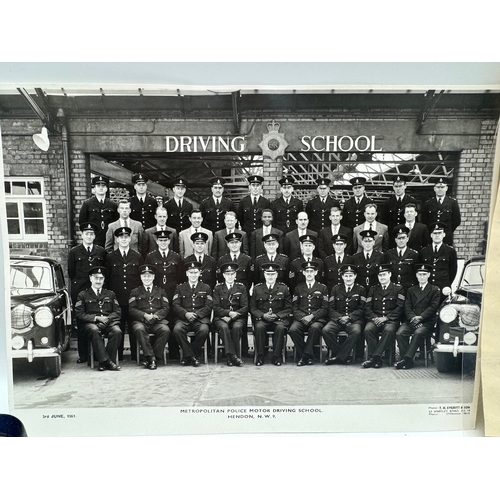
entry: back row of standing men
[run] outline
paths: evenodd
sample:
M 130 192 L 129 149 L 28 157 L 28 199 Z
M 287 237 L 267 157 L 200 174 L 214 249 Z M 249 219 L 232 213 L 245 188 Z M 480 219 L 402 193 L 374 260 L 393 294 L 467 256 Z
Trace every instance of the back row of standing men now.
M 329 290 L 341 282 L 340 266 L 353 263 L 358 269 L 358 282 L 368 287 L 378 284 L 377 265 L 384 263 L 392 264 L 392 280 L 407 287 L 415 284 L 414 263 L 423 262 L 431 265 L 433 283 L 441 288 L 451 284 L 456 272 L 456 252 L 444 242 L 451 243 L 453 232 L 460 223 L 460 212 L 456 200 L 446 196 L 447 184 L 444 178 L 437 179 L 434 188 L 436 195 L 425 203 L 418 223 L 415 199 L 405 193 L 406 180 L 402 175 L 394 178 L 394 194 L 386 200 L 380 211 L 383 224 L 377 220 L 377 206 L 364 194 L 366 178 L 358 177 L 351 179 L 353 194 L 341 210 L 339 202 L 330 195 L 329 179 L 317 180 L 317 194 L 305 205 L 292 194 L 294 186 L 290 178 L 280 179 L 282 196 L 271 202 L 262 195 L 263 178 L 256 175 L 248 177 L 249 195 L 242 198 L 236 212 L 234 203 L 223 196 L 225 180 L 218 178 L 212 179 L 212 196 L 204 199 L 197 211 L 184 197 L 187 184 L 182 178 L 174 182 L 172 199 L 161 202 L 147 192 L 147 175 L 135 174 L 132 180 L 137 194 L 116 204 L 107 197 L 110 181 L 102 175 L 91 179 L 95 194 L 82 205 L 79 217 L 81 228 L 90 223 L 94 225 L 95 239 L 83 255 L 82 244 L 70 251 L 69 268 L 73 304 L 79 292 L 89 286 L 87 273 L 89 266 L 102 264 L 92 252 L 96 252 L 95 245 L 104 247 L 107 253 L 106 266 L 116 289 L 117 297 L 126 319 L 130 291 L 141 284 L 137 267 L 147 262 L 159 269 L 155 281 L 165 289 L 171 301 L 177 284 L 187 280 L 182 265 L 198 258 L 204 261 L 201 265 L 201 280 L 214 286 L 216 269 L 228 261 L 235 260 L 240 268 L 236 279 L 248 285 L 264 281 L 264 264 L 276 259 L 280 265 L 277 279 L 289 285 L 292 291 L 298 283 L 304 281 L 301 266 L 307 259 L 318 262 L 318 279 L 328 285 Z M 129 227 L 129 246 L 142 256 L 136 266 L 127 266 L 126 259 L 118 252 L 121 227 Z M 207 237 L 192 239 L 194 233 L 205 233 Z M 425 255 L 425 249 L 432 241 L 435 245 Z M 169 238 L 156 238 L 160 230 Z M 161 254 L 171 250 L 170 259 Z M 158 248 L 161 239 L 164 250 Z

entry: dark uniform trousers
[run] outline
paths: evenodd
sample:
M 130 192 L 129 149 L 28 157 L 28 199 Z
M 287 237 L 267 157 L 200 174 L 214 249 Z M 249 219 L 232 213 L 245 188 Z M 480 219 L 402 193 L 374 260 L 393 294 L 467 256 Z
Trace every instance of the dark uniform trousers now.
M 223 197 L 220 198 L 220 201 L 216 206 L 213 195 L 202 200 L 199 207 L 202 212 L 203 218 L 203 228 L 210 230 L 214 234 L 216 232 L 225 228 L 224 219 L 227 211 L 232 211 L 236 213 L 235 204 L 227 198 Z
M 405 298 L 403 287 L 390 283 L 385 291 L 380 284 L 371 289 L 367 299 L 365 316 L 367 321 L 364 331 L 364 336 L 367 343 L 368 353 L 368 357 L 381 357 L 385 350 L 394 345 L 395 334 L 400 325 L 400 321 L 403 311 Z M 388 318 L 386 322 L 379 326 L 374 323 L 373 319 L 384 316 Z
M 98 230 L 93 244 L 105 247 L 106 234 L 109 223 L 116 221 L 119 217 L 117 210 L 117 204 L 112 201 L 108 198 L 105 199 L 103 203 L 100 203 L 95 196 L 93 196 L 83 202 L 79 215 L 79 224 L 87 222 L 92 222 L 98 226 Z
M 422 291 L 419 285 L 410 288 L 407 292 L 404 309 L 405 320 L 397 331 L 396 336 L 397 341 L 401 358 L 406 357 L 412 359 L 423 340 L 431 336 L 433 330 L 440 301 L 440 292 L 439 288 L 428 283 Z M 416 316 L 421 316 L 423 321 L 419 324 L 414 326 L 409 321 Z
M 143 203 L 140 202 L 137 195 L 132 196 L 129 200 L 131 209 L 130 218 L 137 221 L 141 222 L 144 230 L 155 226 L 157 222 L 155 218 L 156 210 L 158 205 L 156 198 L 146 192 L 145 198 Z
M 329 218 L 331 207 L 340 207 L 339 202 L 329 195 L 326 198 L 325 202 L 323 203 L 318 195 L 307 201 L 305 212 L 308 214 L 309 221 L 308 228 L 312 231 L 319 233 L 320 231 L 331 223 Z
M 102 288 L 98 297 L 91 287 L 79 294 L 75 306 L 75 311 L 79 322 L 83 337 L 91 341 L 96 358 L 100 364 L 111 359 L 115 363 L 118 348 L 122 339 L 122 332 L 120 325 L 121 309 L 114 292 Z M 107 324 L 96 323 L 95 316 L 106 316 L 108 320 Z M 104 345 L 104 338 L 108 338 L 107 346 Z
M 80 244 L 71 249 L 68 256 L 68 274 L 70 279 L 71 293 L 71 298 L 74 309 L 79 293 L 84 290 L 90 287 L 90 282 L 88 274 L 88 270 L 92 267 L 97 266 L 104 266 L 106 253 L 103 247 L 92 245 L 92 249 L 89 254 L 84 245 Z M 77 342 L 78 348 L 78 353 L 80 358 L 88 358 L 88 348 L 87 339 L 79 325 L 79 320 L 76 319 L 78 334 Z
M 296 348 L 298 357 L 301 358 L 304 354 L 313 359 L 314 355 L 314 345 L 317 345 L 321 337 L 321 332 L 327 321 L 328 307 L 328 290 L 326 285 L 315 281 L 311 288 L 306 282 L 298 284 L 295 289 L 292 299 L 292 307 L 294 320 L 288 332 Z M 301 319 L 311 314 L 315 317 L 308 323 L 304 323 Z
M 257 355 L 263 357 L 267 331 L 273 331 L 273 352 L 272 356 L 278 358 L 282 356 L 285 338 L 289 327 L 291 323 L 292 307 L 290 293 L 288 288 L 285 284 L 276 282 L 270 290 L 265 282 L 254 286 L 253 294 L 250 301 L 250 309 L 254 324 L 254 336 L 255 348 Z M 273 321 L 266 321 L 263 317 L 264 313 L 273 312 L 278 316 L 278 319 Z
M 199 281 L 193 290 L 188 281 L 177 286 L 172 303 L 173 310 L 176 316 L 177 320 L 173 329 L 173 335 L 183 351 L 184 358 L 200 357 L 202 349 L 208 337 L 210 329 L 210 316 L 212 312 L 213 304 L 212 292 L 209 286 Z M 190 322 L 185 319 L 188 312 L 193 312 L 197 314 L 197 318 Z M 187 334 L 191 331 L 195 333 L 194 341 L 191 343 L 188 339 Z
M 246 287 L 241 283 L 235 282 L 229 290 L 225 283 L 216 285 L 213 293 L 214 315 L 214 326 L 223 340 L 226 355 L 236 355 L 241 358 L 241 353 L 239 347 L 241 338 L 246 337 L 247 319 L 249 304 L 248 293 Z M 227 317 L 231 311 L 238 313 L 237 317 L 228 322 L 220 318 Z
M 303 203 L 301 200 L 293 196 L 290 199 L 289 203 L 286 203 L 282 195 L 280 198 L 278 198 L 271 202 L 271 206 L 274 216 L 274 226 L 285 234 L 296 229 L 297 227 L 296 221 L 298 214 L 304 210 Z
M 348 292 L 344 283 L 333 287 L 330 294 L 328 313 L 329 320 L 322 332 L 323 337 L 328 348 L 333 355 L 345 362 L 353 349 L 357 344 L 363 333 L 365 308 L 367 298 L 366 295 L 365 287 L 355 283 Z M 347 333 L 348 337 L 341 346 L 338 340 L 338 335 L 343 331 Z M 348 320 L 344 323 L 339 320 L 345 316 L 348 316 Z
M 129 314 L 131 321 L 131 327 L 138 340 L 141 347 L 146 358 L 152 359 L 154 356 L 158 359 L 163 359 L 163 353 L 170 334 L 170 330 L 166 318 L 170 309 L 166 292 L 160 287 L 153 286 L 149 293 L 143 285 L 133 290 L 130 295 L 129 304 Z M 151 323 L 146 323 L 145 316 L 147 313 L 156 315 L 159 319 Z M 154 339 L 152 346 L 149 335 L 153 335 Z
M 119 304 L 122 310 L 121 321 L 121 328 L 124 333 L 127 326 L 132 360 L 136 358 L 136 339 L 130 324 L 129 317 L 129 309 L 128 302 L 131 291 L 141 285 L 141 281 L 139 275 L 139 266 L 144 263 L 142 256 L 136 251 L 129 249 L 124 259 L 120 250 L 116 250 L 107 255 L 106 260 L 106 264 L 109 280 L 109 288 L 115 292 Z M 119 351 L 119 358 L 123 359 L 124 341 L 123 337 Z

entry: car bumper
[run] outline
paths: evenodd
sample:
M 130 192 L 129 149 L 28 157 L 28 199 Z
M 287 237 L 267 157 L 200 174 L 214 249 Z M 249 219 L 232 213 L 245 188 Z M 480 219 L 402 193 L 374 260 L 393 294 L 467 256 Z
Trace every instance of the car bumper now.
M 43 358 L 56 357 L 61 354 L 60 350 L 56 347 L 38 348 L 34 348 L 32 341 L 29 341 L 27 348 L 23 348 L 18 350 L 14 349 L 11 350 L 11 355 L 12 359 L 27 359 L 30 363 L 36 358 Z
M 458 338 L 455 338 L 456 342 L 453 344 L 443 344 L 439 343 L 435 345 L 434 350 L 435 353 L 447 353 L 451 354 L 456 358 L 458 354 L 465 353 L 473 353 L 473 354 L 477 353 L 478 347 L 477 345 L 467 345 L 458 343 Z

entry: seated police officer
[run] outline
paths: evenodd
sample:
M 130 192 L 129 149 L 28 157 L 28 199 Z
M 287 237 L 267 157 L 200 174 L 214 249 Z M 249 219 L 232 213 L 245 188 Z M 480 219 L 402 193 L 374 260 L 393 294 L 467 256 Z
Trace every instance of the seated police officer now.
M 186 267 L 186 273 L 188 280 L 184 283 L 177 285 L 172 304 L 175 315 L 177 319 L 173 331 L 174 337 L 180 346 L 183 352 L 183 359 L 180 363 L 185 366 L 190 364 L 194 367 L 198 367 L 200 363 L 198 359 L 209 334 L 210 324 L 210 317 L 212 312 L 213 304 L 212 291 L 208 285 L 200 281 L 201 269 L 201 264 L 196 261 L 192 261 Z M 187 335 L 190 331 L 194 332 L 195 336 L 191 344 Z
M 76 315 L 83 332 L 92 343 L 93 348 L 96 358 L 99 363 L 99 371 L 111 370 L 116 371 L 121 369 L 115 362 L 119 345 L 123 335 L 120 327 L 121 309 L 114 292 L 103 288 L 106 271 L 104 267 L 99 266 L 92 268 L 88 271 L 91 287 L 84 291 L 79 293 L 75 307 Z M 104 346 L 104 338 L 108 338 L 107 346 Z
M 341 266 L 340 272 L 343 283 L 333 287 L 330 294 L 329 303 L 329 321 L 323 329 L 322 335 L 328 348 L 333 353 L 333 357 L 328 358 L 325 363 L 326 365 L 351 363 L 353 359 L 351 356 L 351 352 L 355 347 L 363 332 L 366 300 L 366 294 L 365 287 L 356 283 L 357 268 L 352 263 Z M 338 342 L 338 334 L 343 331 L 349 335 L 342 345 Z
M 156 360 L 163 358 L 164 349 L 170 335 L 170 331 L 166 318 L 168 315 L 170 307 L 166 293 L 162 288 L 154 285 L 156 269 L 154 266 L 147 264 L 139 267 L 140 277 L 143 285 L 131 291 L 129 302 L 129 315 L 131 322 L 131 327 L 143 351 L 145 359 L 144 364 L 145 368 L 152 370 L 157 368 Z M 150 335 L 153 335 L 154 339 L 153 345 L 151 344 Z
M 403 311 L 405 298 L 404 289 L 401 285 L 398 285 L 391 282 L 391 266 L 386 264 L 378 266 L 378 276 L 379 284 L 371 287 L 367 300 L 365 311 L 365 315 L 367 322 L 364 331 L 364 336 L 367 343 L 368 355 L 368 359 L 361 364 L 363 368 L 382 368 L 382 356 L 385 350 L 393 346 L 395 334 L 399 326 Z
M 291 322 L 292 309 L 290 293 L 288 288 L 285 284 L 277 282 L 278 272 L 280 265 L 274 262 L 268 262 L 262 264 L 261 268 L 264 275 L 264 282 L 255 285 L 250 303 L 250 311 L 252 315 L 254 324 L 254 340 L 256 355 L 255 365 L 260 366 L 264 365 L 264 350 L 266 335 L 269 328 L 273 333 L 273 346 L 272 363 L 277 366 L 281 366 L 281 361 L 284 345 L 284 340 L 289 326 Z
M 318 344 L 321 337 L 321 331 L 327 321 L 328 307 L 328 290 L 326 286 L 316 280 L 319 264 L 314 261 L 307 261 L 301 264 L 302 270 L 305 280 L 297 285 L 293 294 L 292 303 L 293 314 L 294 320 L 288 332 L 296 348 L 299 359 L 297 366 L 312 365 L 314 356 L 313 347 Z M 307 340 L 304 339 L 307 334 Z
M 440 288 L 429 283 L 429 279 L 432 271 L 432 266 L 428 264 L 417 264 L 415 269 L 418 285 L 409 288 L 406 295 L 404 310 L 404 321 L 397 331 L 396 336 L 401 359 L 394 365 L 398 369 L 409 369 L 413 367 L 413 359 L 417 350 L 421 343 L 431 336 L 440 302 Z M 411 336 L 411 343 L 409 340 Z
M 242 283 L 236 282 L 236 274 L 238 270 L 238 265 L 233 262 L 229 262 L 222 265 L 220 269 L 225 282 L 217 284 L 213 292 L 214 326 L 218 330 L 223 342 L 227 359 L 227 366 L 242 366 L 241 353 L 239 352 L 240 340 L 246 333 L 248 306 L 249 308 L 247 288 Z

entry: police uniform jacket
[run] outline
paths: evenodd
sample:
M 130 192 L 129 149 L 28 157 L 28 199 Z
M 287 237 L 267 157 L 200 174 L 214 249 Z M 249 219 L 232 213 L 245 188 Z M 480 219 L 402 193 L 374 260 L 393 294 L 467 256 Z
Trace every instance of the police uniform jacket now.
M 154 233 L 161 229 L 156 225 L 149 228 L 144 231 L 143 236 L 142 251 L 144 256 L 147 256 L 151 252 L 159 248 L 158 247 L 157 238 Z M 164 230 L 170 231 L 169 238 L 169 249 L 175 252 L 179 253 L 179 243 L 177 231 L 173 228 L 169 226 L 164 226 Z
M 290 197 L 289 203 L 286 203 L 283 196 L 271 201 L 271 208 L 274 215 L 274 220 L 273 222 L 274 226 L 285 234 L 297 228 L 296 220 L 298 213 L 304 210 L 303 202 L 299 199 L 293 196 Z
M 452 234 L 461 223 L 461 216 L 459 206 L 457 200 L 451 197 L 445 196 L 441 205 L 438 201 L 437 201 L 436 195 L 424 202 L 421 214 L 422 222 L 427 226 L 438 221 L 447 225 L 446 235 L 444 241 L 449 244 L 453 241 Z
M 179 255 L 175 252 L 169 249 L 167 256 L 164 258 L 159 250 L 152 251 L 146 256 L 145 263 L 156 266 L 156 270 L 154 284 L 164 289 L 169 300 L 172 300 L 177 284 L 183 282 L 185 279 L 185 275 L 183 272 L 183 262 Z
M 205 324 L 209 324 L 213 306 L 212 289 L 207 285 L 199 280 L 194 291 L 188 282 L 177 285 L 172 304 L 173 311 L 178 318 L 184 321 L 186 313 L 193 312 L 198 316 L 197 320 Z
M 289 286 L 292 293 L 294 293 L 295 288 L 301 283 L 305 281 L 305 277 L 302 271 L 302 264 L 307 261 L 302 254 L 301 257 L 296 258 L 290 265 L 289 278 Z M 318 267 L 316 276 L 315 280 L 321 283 L 325 282 L 324 281 L 324 264 L 322 260 L 317 257 L 313 257 L 310 261 L 317 263 Z
M 266 283 L 260 283 L 254 287 L 252 296 L 250 302 L 250 311 L 252 315 L 256 320 L 260 320 L 264 314 L 271 311 L 278 316 L 279 319 L 289 324 L 292 314 L 292 306 L 290 293 L 288 288 L 284 283 L 276 282 L 270 291 Z
M 246 316 L 249 309 L 249 302 L 248 293 L 245 285 L 236 281 L 229 290 L 225 283 L 220 283 L 215 286 L 213 293 L 213 302 L 214 318 L 218 319 L 224 317 L 228 316 L 231 311 L 238 313 L 238 318 Z
M 141 281 L 139 275 L 139 267 L 145 262 L 140 254 L 129 248 L 125 259 L 120 250 L 116 250 L 107 255 L 105 264 L 107 269 L 108 275 L 109 288 L 114 291 L 121 306 L 128 305 L 129 296 L 131 291 L 141 285 Z
M 169 302 L 166 293 L 161 287 L 153 286 L 151 292 L 148 292 L 145 287 L 142 285 L 131 291 L 129 301 L 129 318 L 135 321 L 144 322 L 145 314 L 154 314 L 161 320 L 166 319 L 170 309 Z
M 251 233 L 250 238 L 250 251 L 249 255 L 254 259 L 258 256 L 263 254 L 266 252 L 262 238 L 264 234 L 264 227 L 260 227 Z M 271 228 L 270 233 L 276 234 L 278 237 L 278 246 L 277 253 L 284 253 L 284 233 L 273 225 Z
M 431 240 L 427 226 L 422 223 L 414 222 L 413 226 L 408 235 L 408 241 L 407 246 L 419 252 L 423 247 L 431 243 Z M 405 223 L 394 227 L 393 231 L 397 231 L 400 227 L 406 227 Z M 391 247 L 395 247 L 396 245 L 393 237 L 391 243 Z
M 330 320 L 337 320 L 344 316 L 349 316 L 351 323 L 360 323 L 364 322 L 365 312 L 365 308 L 367 299 L 366 288 L 356 283 L 353 284 L 349 292 L 346 291 L 346 287 L 344 283 L 333 287 L 330 293 L 329 300 L 329 307 L 328 312 Z
M 319 195 L 317 195 L 307 202 L 305 210 L 309 218 L 309 229 L 317 233 L 322 229 L 331 224 L 329 217 L 330 215 L 330 209 L 333 207 L 339 207 L 339 203 L 336 199 L 329 195 L 326 198 L 325 203 L 322 202 Z
M 345 264 L 353 264 L 353 257 L 348 255 L 344 253 L 344 255 L 339 264 L 337 255 L 330 255 L 324 259 L 324 281 L 330 291 L 334 286 L 344 283 L 343 282 L 340 272 L 341 266 Z
M 277 281 L 282 282 L 288 285 L 289 267 L 289 259 L 286 255 L 282 254 L 277 254 L 274 258 L 274 262 L 280 266 L 278 272 Z M 255 259 L 254 268 L 254 283 L 265 283 L 264 273 L 261 268 L 263 264 L 270 261 L 267 253 L 259 256 Z
M 216 274 L 217 266 L 216 262 L 214 258 L 208 255 L 204 255 L 202 259 L 200 281 L 201 281 L 209 286 L 212 291 L 216 283 Z M 197 257 L 196 258 L 193 254 L 189 256 L 184 260 L 185 269 L 190 262 L 199 261 Z
M 317 246 L 318 254 L 321 259 L 325 260 L 327 256 L 334 254 L 334 248 L 332 240 L 333 234 L 331 223 L 330 225 L 322 229 L 318 234 Z M 353 237 L 352 230 L 344 226 L 340 225 L 337 234 L 343 235 L 347 237 L 346 247 L 345 252 L 351 256 L 353 252 Z
M 254 265 L 252 259 L 247 255 L 240 252 L 240 253 L 236 261 L 239 269 L 236 272 L 236 281 L 243 284 L 249 291 L 253 283 L 254 271 Z M 220 273 L 220 267 L 224 264 L 232 261 L 231 254 L 227 254 L 221 257 L 220 257 L 217 263 L 217 281 L 223 284 L 224 280 L 222 273 Z
M 404 286 L 405 290 L 417 283 L 415 272 L 415 266 L 419 261 L 419 254 L 414 250 L 407 247 L 402 257 L 399 257 L 397 248 L 388 250 L 384 255 L 384 264 L 391 264 L 391 282 Z
M 365 316 L 367 321 L 371 321 L 376 318 L 384 316 L 387 317 L 389 322 L 399 324 L 404 310 L 405 294 L 402 286 L 391 283 L 387 286 L 387 290 L 383 290 L 382 286 L 379 284 L 371 288 L 367 299 L 365 310 Z
M 438 287 L 431 284 L 428 282 L 423 290 L 417 285 L 410 288 L 407 291 L 404 309 L 404 316 L 407 321 L 410 321 L 414 316 L 422 316 L 422 323 L 430 329 L 434 327 L 437 313 L 440 303 L 440 291 Z
M 79 244 L 70 250 L 68 256 L 68 273 L 71 285 L 71 296 L 73 303 L 75 303 L 79 292 L 91 286 L 88 274 L 88 270 L 95 266 L 104 266 L 106 253 L 103 247 L 93 244 L 91 252 L 89 254 L 83 244 Z
M 112 201 L 107 197 L 102 204 L 98 201 L 96 197 L 92 195 L 92 197 L 84 201 L 80 210 L 78 222 L 81 224 L 87 222 L 91 222 L 97 225 L 98 229 L 94 243 L 104 248 L 106 239 L 106 234 L 109 224 L 117 220 L 119 217 L 117 210 L 117 204 Z
M 227 211 L 231 211 L 236 212 L 235 204 L 227 198 L 221 196 L 220 203 L 216 206 L 213 195 L 202 200 L 199 208 L 202 212 L 203 218 L 203 226 L 214 233 L 225 228 L 224 219 Z
M 364 194 L 359 204 L 356 203 L 355 197 L 350 197 L 345 203 L 342 212 L 342 225 L 351 229 L 361 224 L 365 221 L 364 212 L 365 207 L 367 204 L 374 203 L 372 199 L 369 198 Z
M 137 221 L 141 222 L 144 230 L 155 226 L 156 222 L 155 215 L 158 204 L 155 197 L 146 192 L 145 198 L 142 204 L 136 194 L 129 199 L 131 208 L 130 218 Z
M 417 204 L 415 198 L 407 194 L 404 195 L 400 202 L 397 197 L 394 193 L 385 202 L 381 209 L 380 220 L 388 226 L 390 235 L 394 227 L 400 224 L 405 224 L 406 221 L 404 217 L 404 207 L 410 203 Z
M 184 230 L 191 226 L 190 216 L 193 209 L 193 205 L 185 199 L 182 200 L 182 204 L 181 208 L 179 208 L 174 198 L 164 202 L 163 206 L 167 209 L 168 215 L 168 221 L 169 225 L 176 229 L 177 233 L 179 233 Z
M 212 257 L 217 260 L 224 255 L 229 252 L 229 248 L 227 242 L 225 238 L 228 234 L 227 229 L 223 229 L 216 232 L 213 236 L 213 240 L 211 254 Z M 233 232 L 242 235 L 242 243 L 240 248 L 240 252 L 249 255 L 249 248 L 248 237 L 246 233 L 240 230 L 235 229 Z
M 121 309 L 116 296 L 113 291 L 102 288 L 98 298 L 94 291 L 91 287 L 79 293 L 75 306 L 75 311 L 77 319 L 83 323 L 95 323 L 96 316 L 105 316 L 109 318 L 109 323 L 105 326 L 113 326 L 120 323 L 121 315 Z
M 425 247 L 420 251 L 420 262 L 423 263 L 430 264 L 432 268 L 431 276 L 429 281 L 434 285 L 439 287 L 441 290 L 445 287 L 451 285 L 457 273 L 457 255 L 455 250 L 452 246 L 442 243 L 436 255 L 434 252 L 434 245 L 432 244 Z
M 299 321 L 306 316 L 311 314 L 315 317 L 313 321 L 318 321 L 324 325 L 327 321 L 328 311 L 328 288 L 323 284 L 316 281 L 310 289 L 305 281 L 297 285 L 293 293 L 292 302 L 293 316 L 295 320 Z
M 358 269 L 356 280 L 357 283 L 365 286 L 368 291 L 370 287 L 378 284 L 378 266 L 383 263 L 384 257 L 383 253 L 374 251 L 372 250 L 369 261 L 366 259 L 364 251 L 358 253 L 353 256 L 353 263 Z
M 261 221 L 262 210 L 266 208 L 270 208 L 270 201 L 261 194 L 255 207 L 252 204 L 252 198 L 249 194 L 241 199 L 237 212 L 237 217 L 240 223 L 242 230 L 249 234 L 262 226 L 262 219 Z
M 299 236 L 299 230 L 295 229 L 284 236 L 284 252 L 289 258 L 291 262 L 302 255 L 300 243 Z M 308 228 L 307 227 L 305 234 L 318 238 L 318 233 Z M 317 249 L 316 247 L 313 253 L 317 257 Z

